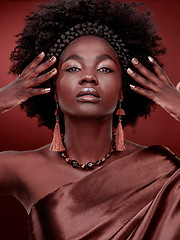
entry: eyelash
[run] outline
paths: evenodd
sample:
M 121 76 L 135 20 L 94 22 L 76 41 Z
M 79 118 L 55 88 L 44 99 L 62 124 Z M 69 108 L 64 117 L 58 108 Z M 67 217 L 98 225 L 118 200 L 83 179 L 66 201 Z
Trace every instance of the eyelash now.
M 97 70 L 104 73 L 112 73 L 113 71 L 113 70 L 107 67 L 103 67 Z M 105 71 L 104 72 L 104 70 L 105 70 Z
M 107 67 L 103 67 L 99 69 L 96 71 L 102 72 L 106 74 L 108 73 L 112 73 L 113 71 L 113 70 Z M 81 70 L 80 68 L 76 67 L 70 67 L 66 69 L 66 72 L 77 72 Z
M 66 72 L 76 72 L 82 69 L 78 68 L 79 67 L 68 67 L 70 68 L 66 69 Z

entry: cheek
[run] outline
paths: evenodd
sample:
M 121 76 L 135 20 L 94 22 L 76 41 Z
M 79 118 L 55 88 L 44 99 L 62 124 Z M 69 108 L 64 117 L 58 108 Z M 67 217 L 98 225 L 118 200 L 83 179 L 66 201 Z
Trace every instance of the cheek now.
M 104 95 L 104 102 L 106 103 L 105 108 L 105 109 L 109 109 L 110 113 L 113 113 L 115 110 L 117 106 L 119 98 L 119 91 L 121 90 L 111 88 L 112 91 L 108 91 L 106 95 L 105 97 Z
M 104 92 L 106 92 L 105 97 L 107 101 L 109 100 L 110 102 L 114 101 L 115 103 L 118 102 L 120 94 L 120 93 L 122 86 L 122 80 L 120 75 L 116 75 L 112 77 L 111 78 L 105 85 L 104 83 L 103 89 L 104 87 Z
M 60 75 L 61 76 L 58 76 L 56 83 L 56 90 L 58 98 L 58 100 L 61 110 L 62 108 L 62 111 L 65 106 L 67 107 L 72 104 L 72 99 L 74 99 L 75 89 L 76 85 L 74 81 L 71 81 L 65 77 Z

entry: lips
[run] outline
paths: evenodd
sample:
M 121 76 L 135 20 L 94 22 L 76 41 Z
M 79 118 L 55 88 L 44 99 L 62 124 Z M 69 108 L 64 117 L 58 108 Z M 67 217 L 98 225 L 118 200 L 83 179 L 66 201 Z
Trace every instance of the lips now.
M 97 90 L 93 88 L 84 88 L 82 89 L 78 92 L 77 97 L 87 95 L 91 95 L 97 97 L 101 98 L 100 97 L 100 96 Z
M 80 90 L 77 94 L 77 96 L 76 96 L 79 101 L 84 102 L 99 102 L 100 100 L 100 95 L 98 91 L 96 89 L 92 88 L 84 88 Z

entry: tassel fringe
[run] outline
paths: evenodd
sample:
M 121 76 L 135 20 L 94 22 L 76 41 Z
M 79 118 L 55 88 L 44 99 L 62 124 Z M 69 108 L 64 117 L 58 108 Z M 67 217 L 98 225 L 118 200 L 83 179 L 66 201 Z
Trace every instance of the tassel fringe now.
M 124 139 L 124 134 L 121 122 L 121 121 L 120 119 L 118 125 L 116 129 L 115 142 L 116 151 L 123 151 L 125 150 Z
M 62 142 L 61 136 L 59 123 L 59 119 L 57 119 L 56 122 L 53 135 L 53 139 L 51 145 L 49 149 L 50 150 L 58 152 L 62 152 L 66 150 L 65 149 Z
M 125 115 L 125 113 L 123 109 L 121 107 L 121 101 L 119 104 L 119 107 L 116 112 L 116 115 L 118 115 L 119 121 L 118 125 L 115 131 L 115 143 L 116 151 L 123 151 L 125 150 L 124 139 L 124 134 L 122 126 L 122 122 L 121 117 L 123 115 Z

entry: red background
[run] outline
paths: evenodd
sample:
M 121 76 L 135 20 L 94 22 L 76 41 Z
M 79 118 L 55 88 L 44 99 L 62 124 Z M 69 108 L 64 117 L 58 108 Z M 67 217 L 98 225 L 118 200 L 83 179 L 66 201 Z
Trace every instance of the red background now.
M 180 47 L 179 49 L 180 35 L 179 27 L 180 21 L 180 1 L 176 0 L 157 0 L 141 0 L 153 11 L 154 21 L 158 24 L 160 35 L 164 38 L 164 43 L 168 49 L 168 54 L 164 57 L 162 59 L 165 64 L 165 70 L 171 80 L 176 85 L 180 80 L 179 75 L 180 63 L 179 65 Z M 25 115 L 25 113 L 18 108 L 17 108 L 0 116 L 0 131 L 1 151 L 10 150 L 23 150 L 34 149 L 43 146 L 51 141 L 51 132 L 44 127 L 38 129 L 36 119 L 28 119 Z M 15 77 L 7 74 L 10 65 L 9 56 L 15 45 L 15 35 L 23 28 L 23 19 L 30 11 L 34 9 L 36 3 L 39 2 L 43 3 L 48 1 L 23 0 L 18 1 L 0 0 L 0 32 L 1 36 L 0 41 L 0 74 L 1 72 L 0 88 L 12 81 Z M 168 146 L 173 152 L 180 155 L 179 141 L 180 133 L 180 124 L 161 108 L 157 107 L 148 120 L 140 120 L 136 128 L 127 127 L 125 131 L 126 138 L 139 144 L 146 145 L 160 144 Z M 23 240 L 27 239 L 27 215 L 24 209 L 18 201 L 11 197 L 4 196 L 0 198 L 0 240 Z

